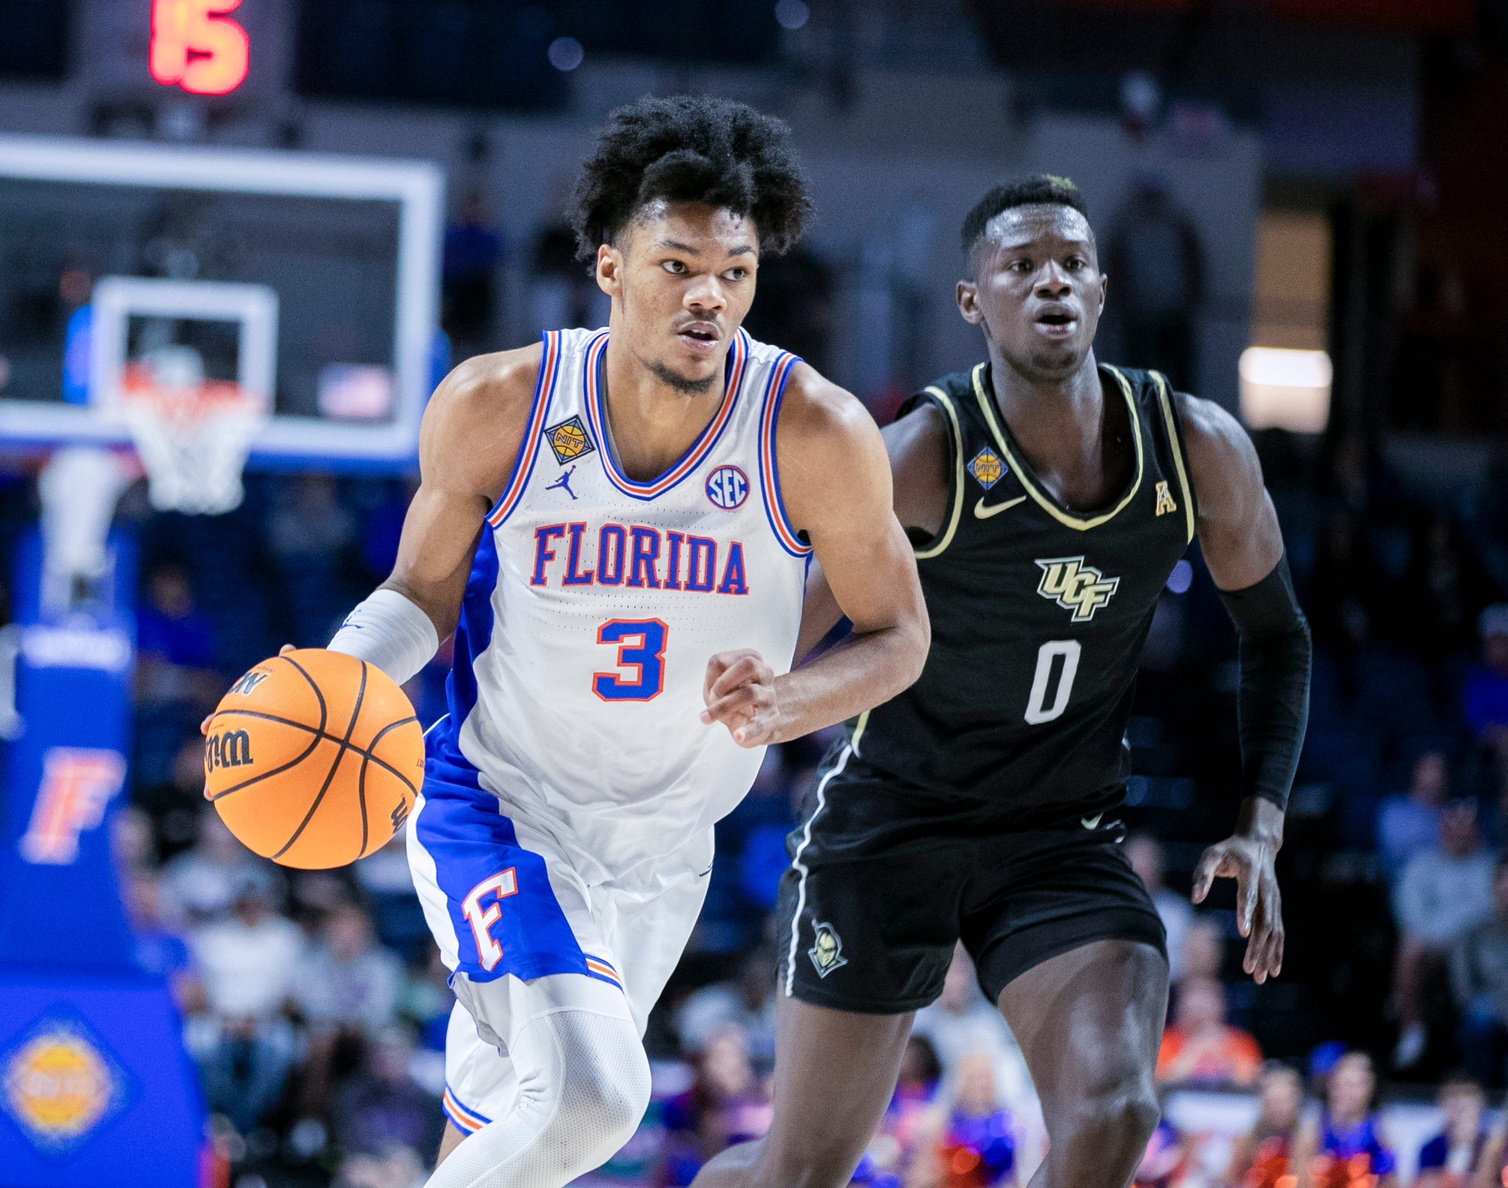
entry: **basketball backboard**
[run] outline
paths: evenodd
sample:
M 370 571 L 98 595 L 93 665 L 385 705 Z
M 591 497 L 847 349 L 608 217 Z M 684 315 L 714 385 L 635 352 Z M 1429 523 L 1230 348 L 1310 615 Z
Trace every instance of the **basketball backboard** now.
M 208 389 L 225 383 L 264 402 L 269 415 L 252 442 L 251 465 L 379 470 L 404 468 L 416 455 L 418 426 L 433 378 L 444 176 L 430 163 L 267 151 L 0 135 L 0 445 L 107 444 L 131 440 L 119 398 L 135 374 L 170 375 Z

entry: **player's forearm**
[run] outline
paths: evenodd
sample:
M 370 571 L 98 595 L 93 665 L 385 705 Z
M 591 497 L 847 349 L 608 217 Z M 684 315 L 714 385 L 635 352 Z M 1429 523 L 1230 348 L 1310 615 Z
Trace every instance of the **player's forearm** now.
M 1307 622 L 1297 605 L 1285 556 L 1262 580 L 1245 589 L 1220 592 L 1240 636 L 1238 711 L 1245 796 L 1268 799 L 1281 811 L 1285 806 L 1298 763 L 1307 723 L 1312 651 Z
M 785 742 L 855 716 L 899 694 L 916 681 L 925 662 L 930 634 L 924 613 L 885 628 L 850 635 L 810 663 L 776 679 L 775 686 L 781 719 L 772 741 Z

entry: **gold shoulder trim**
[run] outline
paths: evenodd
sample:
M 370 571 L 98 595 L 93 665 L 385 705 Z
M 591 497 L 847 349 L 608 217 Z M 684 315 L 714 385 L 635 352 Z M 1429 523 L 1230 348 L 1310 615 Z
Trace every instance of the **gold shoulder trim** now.
M 928 386 L 925 390 L 938 400 L 946 414 L 950 429 L 954 459 L 953 497 L 951 512 L 944 531 L 928 546 L 914 551 L 917 559 L 930 559 L 943 553 L 951 543 L 959 524 L 964 500 L 964 469 L 962 432 L 956 409 L 950 396 L 937 386 Z M 864 721 L 862 718 L 854 739 L 862 732 Z
M 1176 473 L 1182 491 L 1186 522 L 1186 543 L 1191 543 L 1195 535 L 1195 520 L 1194 501 L 1186 470 L 1178 427 L 1171 405 L 1170 389 L 1166 379 L 1160 372 L 1151 371 L 1158 388 L 1159 398 Z

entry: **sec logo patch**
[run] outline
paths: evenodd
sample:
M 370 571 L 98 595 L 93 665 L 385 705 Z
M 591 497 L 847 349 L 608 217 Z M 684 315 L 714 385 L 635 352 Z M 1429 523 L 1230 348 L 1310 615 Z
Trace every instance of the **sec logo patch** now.
M 749 494 L 750 484 L 744 472 L 736 466 L 729 465 L 718 468 L 709 475 L 705 487 L 707 496 L 714 506 L 726 510 L 735 510 L 745 502 Z
M 545 430 L 545 435 L 558 461 L 562 464 L 593 451 L 594 447 L 580 418 L 572 417 L 566 421 Z

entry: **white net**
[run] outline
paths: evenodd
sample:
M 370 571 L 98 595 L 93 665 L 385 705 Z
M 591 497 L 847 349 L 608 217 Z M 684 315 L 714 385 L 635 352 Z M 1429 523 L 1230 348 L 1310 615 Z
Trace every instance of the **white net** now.
M 242 475 L 253 439 L 268 418 L 262 405 L 230 384 L 212 384 L 191 388 L 128 386 L 122 395 L 121 410 L 149 480 L 148 498 L 155 508 L 194 514 L 223 514 L 239 506 L 244 497 Z

